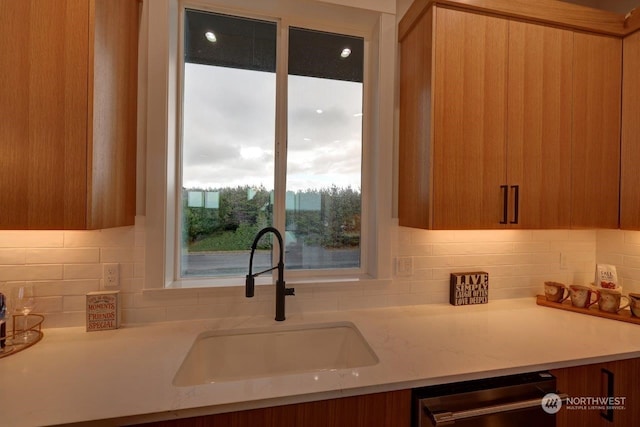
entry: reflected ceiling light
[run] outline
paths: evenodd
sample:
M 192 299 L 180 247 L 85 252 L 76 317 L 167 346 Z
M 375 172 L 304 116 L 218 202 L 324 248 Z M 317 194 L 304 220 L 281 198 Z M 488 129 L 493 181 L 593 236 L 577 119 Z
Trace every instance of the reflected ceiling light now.
M 316 112 L 318 114 L 322 114 L 323 112 L 323 110 L 321 109 L 317 109 Z
M 363 115 L 363 113 L 356 113 L 352 116 L 357 117 L 362 117 Z
M 302 139 L 305 141 L 311 141 L 311 138 L 308 138 L 306 137 Z
M 344 48 L 341 53 L 340 55 L 342 58 L 346 58 L 350 56 L 351 52 L 351 49 L 347 48 Z
M 212 31 L 208 31 L 205 33 L 205 37 L 209 42 L 214 43 L 218 40 L 217 39 L 215 35 Z

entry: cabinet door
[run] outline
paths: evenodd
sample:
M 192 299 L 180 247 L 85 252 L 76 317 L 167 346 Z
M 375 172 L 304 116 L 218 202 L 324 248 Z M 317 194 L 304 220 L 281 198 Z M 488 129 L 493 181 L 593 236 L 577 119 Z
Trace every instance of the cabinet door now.
M 617 406 L 621 406 L 625 409 L 619 408 L 609 411 L 608 416 L 602 426 L 621 427 L 638 425 L 640 418 L 640 387 L 638 387 L 638 380 L 640 377 L 640 359 L 636 358 L 632 359 L 604 363 L 602 367 L 607 372 L 601 372 L 602 394 L 605 397 L 612 397 L 618 399 L 612 403 Z
M 508 21 L 500 18 L 446 9 L 436 8 L 433 114 L 433 229 L 450 229 L 499 228 L 503 215 L 503 196 L 500 186 L 506 184 L 506 144 L 505 137 Z
M 174 420 L 153 422 L 138 425 L 148 427 L 196 427 L 200 426 L 217 427 L 295 426 L 308 427 L 411 427 L 411 390 L 401 390 L 397 391 L 371 394 L 342 398 L 249 410 Z
M 613 405 L 619 407 L 607 412 L 597 408 L 601 404 L 581 405 L 574 405 L 569 409 L 565 407 L 558 414 L 557 427 L 582 427 L 586 426 L 621 427 L 636 425 L 640 419 L 640 406 L 636 403 L 640 401 L 640 389 L 637 385 L 637 380 L 640 376 L 640 358 L 631 359 L 566 368 L 552 370 L 551 373 L 557 377 L 557 389 L 573 398 L 614 398 Z
M 619 207 L 621 91 L 622 41 L 618 38 L 575 32 L 574 40 L 573 95 L 572 194 L 572 227 L 582 227 L 617 228 Z
M 517 224 L 514 204 L 509 207 L 509 221 L 514 227 L 527 228 L 568 228 L 570 224 L 571 167 L 572 64 L 573 33 L 570 31 L 511 20 L 509 24 L 509 57 L 507 151 L 508 155 L 507 172 L 511 201 L 515 202 L 516 191 L 519 201 Z
M 624 39 L 623 44 L 624 48 L 622 110 L 621 186 L 620 207 L 620 228 L 630 230 L 640 230 L 640 142 L 640 100 L 638 96 L 640 92 L 640 42 L 640 32 L 636 32 Z
M 432 65 L 433 8 L 429 8 L 418 21 L 410 32 L 401 40 L 400 55 L 400 87 L 399 142 L 398 211 L 399 225 L 408 227 L 431 228 L 431 163 L 432 125 L 431 121 Z
M 570 397 L 594 397 L 601 396 L 602 392 L 601 381 L 600 383 L 601 368 L 599 364 L 593 364 L 567 368 L 555 369 L 550 371 L 557 379 L 557 391 L 565 393 Z M 557 413 L 557 427 L 596 427 L 602 425 L 602 419 L 597 410 L 569 409 L 566 406 Z
M 0 114 L 0 149 L 3 159 L 0 171 L 0 228 L 79 228 L 84 228 L 86 221 L 87 95 L 89 2 L 82 0 L 57 1 L 45 0 L 18 1 L 0 0 Z

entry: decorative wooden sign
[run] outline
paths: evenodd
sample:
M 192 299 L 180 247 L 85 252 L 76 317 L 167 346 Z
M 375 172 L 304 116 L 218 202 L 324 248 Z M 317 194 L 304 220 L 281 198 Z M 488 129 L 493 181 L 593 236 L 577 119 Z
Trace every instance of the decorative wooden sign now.
M 86 324 L 86 330 L 91 331 L 115 329 L 119 328 L 119 291 L 100 291 L 98 292 L 91 292 L 86 295 L 86 311 L 87 315 Z
M 467 272 L 463 273 L 450 273 L 450 304 L 455 305 L 467 305 L 487 303 L 489 286 L 488 276 L 488 272 Z

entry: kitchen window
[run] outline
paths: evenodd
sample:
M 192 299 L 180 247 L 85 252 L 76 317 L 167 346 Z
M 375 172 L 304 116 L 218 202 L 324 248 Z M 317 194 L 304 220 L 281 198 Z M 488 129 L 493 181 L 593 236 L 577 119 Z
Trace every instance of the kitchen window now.
M 182 279 L 206 276 L 244 276 L 248 265 L 248 249 L 258 231 L 265 226 L 277 226 L 284 236 L 285 264 L 288 270 L 314 270 L 359 272 L 361 265 L 361 192 L 364 38 L 288 26 L 276 22 L 190 9 L 184 11 L 184 50 L 182 128 L 182 175 L 180 272 Z M 256 269 L 267 269 L 271 263 L 271 244 L 266 241 L 257 248 Z
M 388 240 L 389 227 L 381 227 L 380 213 L 391 209 L 391 180 L 393 89 L 392 77 L 382 86 L 382 75 L 393 76 L 393 37 L 380 46 L 377 39 L 381 31 L 395 31 L 394 15 L 312 1 L 281 1 L 282 7 L 243 1 L 189 4 L 166 0 L 167 10 L 153 1 L 148 4 L 149 78 L 147 100 L 146 219 L 145 288 L 175 288 L 241 285 L 248 268 L 249 247 L 258 229 L 273 224 L 285 237 L 285 259 L 288 281 L 333 282 L 390 277 L 390 266 L 380 263 L 390 248 L 377 242 Z M 255 266 L 271 264 L 271 242 L 264 239 Z M 263 9 L 249 13 L 241 4 Z M 168 29 L 168 38 L 159 37 L 162 28 Z M 379 62 L 381 56 L 389 59 L 383 67 Z M 156 67 L 166 60 L 169 68 Z M 162 109 L 163 96 L 169 108 Z

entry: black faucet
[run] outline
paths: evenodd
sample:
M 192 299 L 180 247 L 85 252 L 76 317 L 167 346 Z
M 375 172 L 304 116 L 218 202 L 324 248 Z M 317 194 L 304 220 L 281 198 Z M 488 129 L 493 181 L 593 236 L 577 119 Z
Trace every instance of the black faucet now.
M 285 288 L 284 273 L 283 250 L 283 241 L 282 236 L 276 228 L 272 227 L 266 227 L 258 232 L 252 244 L 249 265 L 249 273 L 246 277 L 245 288 L 245 294 L 248 298 L 254 296 L 255 284 L 254 278 L 264 273 L 278 269 L 278 278 L 276 282 L 276 312 L 275 321 L 285 321 L 285 296 L 290 295 L 295 295 L 295 288 Z M 252 274 L 253 257 L 258 243 L 262 236 L 269 232 L 276 235 L 279 245 L 279 262 L 276 266 L 260 272 Z

